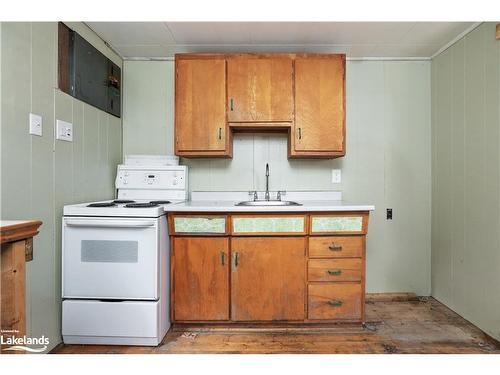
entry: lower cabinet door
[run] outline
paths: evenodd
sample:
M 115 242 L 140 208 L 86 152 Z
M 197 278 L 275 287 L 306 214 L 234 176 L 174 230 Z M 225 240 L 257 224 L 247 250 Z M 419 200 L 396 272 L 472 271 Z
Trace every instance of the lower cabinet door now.
M 236 321 L 244 321 L 303 320 L 305 316 L 305 238 L 265 237 L 231 238 L 232 267 L 231 278 L 231 320 Z
M 173 241 L 174 254 L 173 259 L 173 295 L 174 317 L 175 321 L 213 321 L 229 319 L 229 244 L 228 238 L 202 237 L 176 237 Z
M 309 284 L 308 289 L 308 318 L 312 320 L 350 320 L 357 321 L 362 319 L 362 288 L 361 283 L 320 283 L 316 284 Z

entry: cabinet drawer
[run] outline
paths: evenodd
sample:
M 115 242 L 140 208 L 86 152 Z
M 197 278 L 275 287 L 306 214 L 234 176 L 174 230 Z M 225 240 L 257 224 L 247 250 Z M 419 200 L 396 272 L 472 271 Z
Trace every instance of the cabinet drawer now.
M 222 235 L 227 233 L 227 226 L 226 224 L 227 220 L 226 216 L 172 216 L 172 232 L 175 234 L 189 234 L 193 235 L 200 234 L 200 235 L 207 234 Z
M 361 283 L 331 283 L 329 284 L 310 284 L 308 287 L 308 318 L 312 320 L 330 319 L 349 320 L 362 320 L 362 288 Z
M 309 258 L 358 258 L 362 257 L 365 243 L 365 236 L 331 236 L 327 237 L 309 237 Z
M 311 234 L 346 233 L 365 233 L 365 229 L 367 224 L 367 216 L 361 214 L 357 215 L 311 215 Z
M 311 259 L 308 263 L 308 281 L 361 281 L 362 271 L 362 259 Z
M 232 216 L 232 233 L 235 235 L 274 235 L 278 234 L 283 235 L 301 235 L 306 234 L 306 223 L 305 216 L 274 216 Z

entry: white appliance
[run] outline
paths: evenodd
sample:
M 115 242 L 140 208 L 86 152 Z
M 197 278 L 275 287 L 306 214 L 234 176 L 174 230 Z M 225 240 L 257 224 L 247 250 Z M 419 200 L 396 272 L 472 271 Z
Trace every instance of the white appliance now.
M 160 344 L 170 326 L 169 311 L 170 290 L 169 263 L 169 244 L 166 214 L 170 205 L 185 201 L 187 197 L 187 166 L 139 165 L 134 160 L 131 165 L 119 165 L 115 184 L 118 190 L 118 199 L 65 206 L 62 227 L 62 332 L 64 344 L 77 344 L 140 345 L 155 346 Z

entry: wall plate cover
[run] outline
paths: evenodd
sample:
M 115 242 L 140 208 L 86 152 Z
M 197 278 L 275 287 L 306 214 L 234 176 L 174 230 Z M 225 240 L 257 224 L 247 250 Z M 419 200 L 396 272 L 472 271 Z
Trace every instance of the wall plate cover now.
M 332 183 L 341 183 L 341 170 L 339 169 L 332 169 Z
M 39 115 L 35 115 L 37 114 L 30 113 L 29 116 L 29 134 L 38 136 L 42 136 L 42 117 Z
M 56 120 L 56 139 L 71 142 L 73 141 L 73 124 L 65 121 L 60 120 Z

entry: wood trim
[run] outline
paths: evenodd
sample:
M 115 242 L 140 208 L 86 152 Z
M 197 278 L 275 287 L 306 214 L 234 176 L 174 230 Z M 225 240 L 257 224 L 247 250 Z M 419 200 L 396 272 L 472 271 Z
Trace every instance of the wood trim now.
M 500 21 L 498 24 L 497 22 L 496 29 L 496 39 L 499 40 L 500 40 Z
M 408 292 L 402 293 L 367 293 L 365 297 L 367 303 L 384 302 L 401 302 L 414 301 L 418 301 L 418 296 L 414 293 Z
M 41 221 L 27 221 L 9 225 L 5 225 L 0 227 L 0 243 L 3 244 L 9 242 L 17 241 L 33 237 L 39 233 L 38 229 L 42 223 Z
M 63 23 L 58 21 L 58 88 L 65 93 L 70 94 L 70 48 L 71 36 L 72 30 Z
M 292 126 L 292 122 L 284 122 L 278 121 L 280 122 L 230 122 L 229 125 L 230 129 L 241 129 L 259 131 L 263 130 L 278 129 L 282 131 L 286 131 Z
M 345 60 L 345 54 L 335 53 L 331 54 L 325 53 L 180 53 L 175 55 L 175 59 L 183 60 L 196 59 L 215 59 L 220 58 L 231 59 L 246 58 L 244 59 L 253 58 L 259 59 L 278 58 L 294 59 L 297 58 L 316 58 L 314 59 L 322 58 L 326 59 L 331 58 L 335 58 L 339 56 L 343 56 Z

